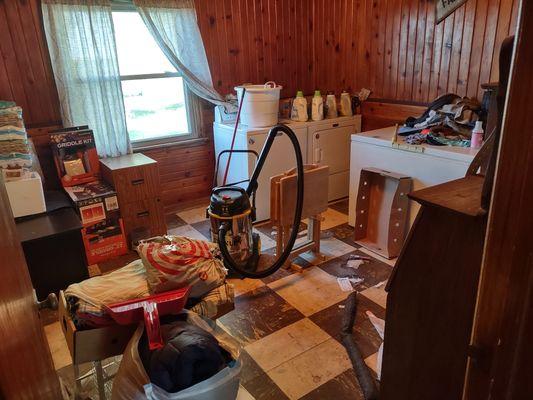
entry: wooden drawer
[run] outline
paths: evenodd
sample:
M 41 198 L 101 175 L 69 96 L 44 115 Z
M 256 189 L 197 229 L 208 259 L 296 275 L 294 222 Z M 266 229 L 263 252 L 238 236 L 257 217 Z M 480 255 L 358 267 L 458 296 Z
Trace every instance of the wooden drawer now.
M 151 198 L 128 203 L 121 205 L 121 211 L 125 229 L 128 238 L 131 242 L 132 238 L 131 235 L 133 231 L 140 231 L 144 230 L 143 237 L 148 237 L 166 234 L 166 226 L 162 209 L 162 205 L 159 198 Z
M 137 327 L 137 324 L 124 326 L 120 325 L 114 325 L 100 328 L 84 330 L 77 330 L 70 316 L 63 291 L 60 291 L 59 302 L 59 321 L 67 343 L 74 364 L 80 364 L 88 362 L 103 360 L 110 357 L 122 354 Z
M 102 174 L 104 179 L 112 184 L 116 190 L 121 208 L 123 203 L 158 197 L 160 188 L 157 164 L 154 163 L 137 167 L 126 168 L 118 170 L 109 170 L 103 163 Z

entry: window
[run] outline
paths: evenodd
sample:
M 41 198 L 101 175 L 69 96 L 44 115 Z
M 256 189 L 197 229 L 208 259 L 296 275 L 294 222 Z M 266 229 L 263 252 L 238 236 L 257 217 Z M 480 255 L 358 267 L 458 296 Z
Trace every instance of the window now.
M 147 144 L 147 142 L 162 142 L 193 137 L 189 111 L 188 98 L 182 77 L 170 63 L 157 44 L 146 27 L 139 14 L 135 11 L 113 11 L 113 19 L 126 116 L 127 127 L 131 142 L 135 144 Z

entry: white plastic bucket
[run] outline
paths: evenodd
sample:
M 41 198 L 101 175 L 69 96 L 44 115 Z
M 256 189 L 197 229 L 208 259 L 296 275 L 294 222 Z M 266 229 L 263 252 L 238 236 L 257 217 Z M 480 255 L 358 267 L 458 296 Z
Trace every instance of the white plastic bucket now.
M 239 104 L 243 101 L 240 117 L 240 123 L 252 127 L 266 127 L 278 124 L 280 92 L 283 86 L 279 86 L 274 82 L 268 82 L 263 85 L 259 85 L 245 84 L 234 88 L 237 92 Z M 245 94 L 243 100 L 243 91 Z M 245 93 L 243 88 L 246 89 Z

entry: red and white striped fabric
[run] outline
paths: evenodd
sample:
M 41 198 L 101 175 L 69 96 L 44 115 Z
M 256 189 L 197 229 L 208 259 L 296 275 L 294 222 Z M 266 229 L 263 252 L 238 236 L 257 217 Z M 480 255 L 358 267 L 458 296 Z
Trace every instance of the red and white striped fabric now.
M 192 286 L 190 297 L 195 298 L 200 297 L 209 291 L 223 284 L 227 272 L 218 256 L 218 248 L 214 243 L 178 236 L 165 236 L 150 239 L 140 242 L 137 249 L 146 269 L 148 282 L 151 292 L 156 293 L 176 289 L 188 285 Z

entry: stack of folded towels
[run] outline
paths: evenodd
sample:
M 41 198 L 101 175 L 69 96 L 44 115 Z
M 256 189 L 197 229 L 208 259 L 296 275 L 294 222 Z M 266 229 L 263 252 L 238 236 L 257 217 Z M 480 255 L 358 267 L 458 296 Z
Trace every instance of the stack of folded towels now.
M 22 117 L 22 109 L 12 102 L 0 101 L 0 168 L 30 168 L 32 165 L 32 157 L 26 131 Z

